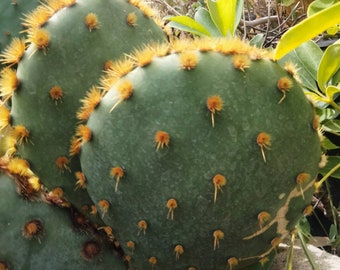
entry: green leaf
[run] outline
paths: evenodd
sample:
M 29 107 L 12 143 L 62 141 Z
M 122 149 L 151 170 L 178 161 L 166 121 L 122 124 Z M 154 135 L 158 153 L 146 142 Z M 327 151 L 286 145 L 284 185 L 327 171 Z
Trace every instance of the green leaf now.
M 336 120 L 331 120 L 323 122 L 323 125 L 322 126 L 325 131 L 330 132 L 340 132 L 340 120 L 338 120 L 334 119 Z
M 165 17 L 165 19 L 171 21 L 168 25 L 169 27 L 173 27 L 183 31 L 186 31 L 199 36 L 212 36 L 209 32 L 204 26 L 197 22 L 193 19 L 187 16 L 174 16 L 170 17 Z
M 284 56 L 277 62 L 282 66 L 284 66 L 286 62 L 292 62 L 297 66 L 298 70 L 298 74 L 303 86 L 308 89 L 312 91 L 317 88 L 316 79 L 317 81 L 317 74 L 320 61 L 323 55 L 322 51 L 316 43 L 312 41 L 307 41 Z
M 279 59 L 289 52 L 308 40 L 310 40 L 330 27 L 334 26 L 335 24 L 340 23 L 340 2 L 330 7 L 315 14 L 289 29 L 281 38 L 276 48 L 275 52 L 274 59 Z
M 327 150 L 332 150 L 340 148 L 340 146 L 333 144 L 328 138 L 324 138 L 322 141 L 322 146 Z
M 207 3 L 211 17 L 213 21 L 216 26 L 220 31 L 223 36 L 225 36 L 229 35 L 233 36 L 235 27 L 236 14 L 237 6 L 237 0 L 207 0 Z
M 339 41 L 331 45 L 326 49 L 322 58 L 320 62 L 317 78 L 318 84 L 321 90 L 324 92 L 326 91 L 326 88 L 331 79 L 336 73 L 340 68 L 340 43 Z
M 318 12 L 327 8 L 331 6 L 338 1 L 336 0 L 315 0 L 317 1 L 313 1 L 308 7 L 307 12 L 307 16 L 309 17 Z
M 334 86 L 328 86 L 326 89 L 326 95 L 329 99 L 330 101 L 334 101 L 334 100 L 333 96 L 337 94 L 340 94 L 340 88 L 338 88 Z
M 210 34 L 211 36 L 220 37 L 221 37 L 221 33 L 220 32 L 217 28 L 212 20 L 209 11 L 202 7 L 199 7 L 194 16 L 194 20 L 199 23 L 204 27 L 205 27 Z
M 325 175 L 338 164 L 340 163 L 340 157 L 338 156 L 328 156 L 327 161 L 327 163 L 325 167 L 320 169 L 320 174 Z M 333 177 L 339 179 L 340 179 L 340 169 L 339 169 L 332 173 L 331 177 Z

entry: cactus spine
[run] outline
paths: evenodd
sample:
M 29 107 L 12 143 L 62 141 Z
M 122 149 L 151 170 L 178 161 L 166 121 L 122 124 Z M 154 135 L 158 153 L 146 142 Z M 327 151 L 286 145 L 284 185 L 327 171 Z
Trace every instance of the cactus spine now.
M 129 258 L 132 269 L 238 269 L 253 263 L 264 264 L 282 240 L 288 236 L 310 201 L 320 158 L 320 142 L 313 124 L 314 115 L 312 106 L 305 97 L 297 81 L 291 74 L 272 61 L 268 52 L 253 48 L 237 40 L 204 40 L 176 42 L 166 50 L 153 47 L 138 52 L 132 58 L 136 59 L 136 68 L 126 75 L 119 78 L 102 100 L 87 122 L 92 138 L 81 147 L 81 161 L 83 172 L 88 180 L 88 192 L 101 210 L 104 222 L 116 230 L 116 235 Z M 104 200 L 106 207 L 99 207 Z

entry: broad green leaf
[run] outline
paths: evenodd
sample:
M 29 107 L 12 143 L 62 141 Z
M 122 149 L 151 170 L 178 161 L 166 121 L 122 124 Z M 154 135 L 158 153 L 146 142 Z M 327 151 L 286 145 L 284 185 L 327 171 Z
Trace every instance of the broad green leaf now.
M 313 15 L 294 26 L 287 31 L 281 38 L 276 48 L 275 52 L 274 59 L 279 59 L 289 52 L 308 40 L 310 40 L 330 27 L 334 26 L 335 24 L 340 23 L 340 1 L 334 5 Z
M 324 138 L 322 141 L 322 145 L 324 149 L 325 148 L 327 150 L 332 150 L 340 148 L 340 145 L 336 145 L 329 140 L 328 138 Z
M 330 120 L 323 122 L 322 126 L 325 131 L 332 132 L 340 132 L 340 120 L 334 119 L 336 120 Z
M 217 28 L 211 18 L 209 11 L 202 7 L 200 7 L 196 12 L 194 16 L 194 20 L 199 23 L 204 27 L 208 30 L 207 31 L 212 35 L 210 36 L 220 37 L 221 35 L 220 31 Z
M 207 29 L 204 26 L 197 22 L 193 19 L 187 16 L 174 16 L 170 17 L 166 17 L 165 19 L 171 21 L 168 25 L 169 27 L 173 27 L 178 29 L 181 30 L 189 32 L 199 36 L 209 36 L 211 35 Z
M 318 116 L 319 116 L 319 120 L 322 124 L 325 121 L 331 120 L 335 118 L 337 115 L 334 109 L 330 108 L 321 109 L 316 107 L 315 109 Z
M 328 98 L 324 97 L 323 97 L 319 95 L 314 92 L 309 91 L 305 91 L 305 94 L 310 97 L 310 98 L 316 102 L 326 103 L 328 106 L 329 101 Z M 321 106 L 324 107 L 326 106 Z
M 328 86 L 326 89 L 326 96 L 331 100 L 329 101 L 333 101 L 334 100 L 333 96 L 337 94 L 340 94 L 340 88 L 333 86 Z
M 325 175 L 332 169 L 340 163 L 340 157 L 338 156 L 328 156 L 327 161 L 327 163 L 325 167 L 320 169 L 320 173 L 323 175 Z M 330 176 L 338 179 L 340 179 L 340 169 L 339 169 L 334 172 L 332 172 L 334 173 Z
M 307 11 L 307 16 L 309 17 L 318 12 L 327 8 L 331 6 L 337 2 L 339 2 L 336 0 L 316 0 L 309 4 Z
M 317 76 L 317 77 L 318 84 L 320 88 L 324 93 L 326 90 L 326 88 L 331 79 L 336 73 L 340 68 L 340 42 L 338 41 L 326 49 L 320 63 Z
M 237 4 L 237 0 L 207 0 L 207 5 L 213 21 L 216 26 L 220 31 L 223 36 L 225 36 L 229 35 L 233 36 L 235 27 L 236 14 Z
M 287 54 L 278 61 L 278 62 L 283 68 L 286 62 L 291 62 L 296 65 L 298 70 L 298 74 L 303 86 L 309 90 L 314 91 L 317 87 L 317 82 L 316 84 L 318 67 L 321 59 L 323 55 L 322 51 L 316 43 L 312 41 L 307 41 L 298 47 Z

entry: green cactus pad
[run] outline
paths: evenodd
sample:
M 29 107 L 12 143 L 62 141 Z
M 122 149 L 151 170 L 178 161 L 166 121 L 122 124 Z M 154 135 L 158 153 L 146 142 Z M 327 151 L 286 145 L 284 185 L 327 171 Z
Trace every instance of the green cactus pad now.
M 112 249 L 104 248 L 105 243 L 101 242 L 90 236 L 75 230 L 72 226 L 71 222 L 66 212 L 53 206 L 40 202 L 29 202 L 24 200 L 16 194 L 13 180 L 4 175 L 0 174 L 0 210 L 1 214 L 0 225 L 0 266 L 6 265 L 9 268 L 0 268 L 3 269 L 33 269 L 37 270 L 44 269 L 108 269 L 108 266 L 115 269 L 120 270 L 126 269 L 123 263 L 114 253 Z M 93 253 L 89 252 L 91 244 Z
M 83 145 L 81 152 L 81 164 L 88 181 L 88 191 L 102 213 L 104 222 L 115 230 L 115 235 L 130 258 L 132 269 L 198 269 L 213 270 L 238 269 L 253 263 L 265 263 L 269 255 L 275 252 L 277 246 L 290 232 L 310 201 L 313 191 L 313 181 L 317 174 L 321 154 L 318 134 L 313 127 L 314 112 L 311 104 L 305 97 L 291 70 L 285 70 L 272 60 L 267 52 L 250 47 L 239 41 L 204 40 L 196 42 L 177 42 L 166 54 L 153 47 L 155 54 L 142 67 L 138 67 L 119 80 L 105 96 L 88 121 L 87 126 L 91 131 L 92 139 Z M 134 59 L 146 57 L 146 53 L 140 51 Z
M 70 158 L 69 149 L 71 138 L 79 121 L 76 117 L 76 113 L 89 88 L 98 82 L 106 62 L 117 58 L 150 41 L 165 41 L 165 35 L 162 30 L 148 14 L 148 9 L 139 7 L 143 7 L 142 2 L 138 0 L 138 7 L 124 0 L 98 0 L 94 1 L 82 0 L 73 1 L 69 0 L 57 1 L 50 0 L 47 5 L 54 15 L 46 11 L 28 14 L 25 23 L 29 26 L 28 35 L 29 46 L 17 68 L 18 87 L 12 95 L 12 102 L 11 115 L 13 129 L 20 127 L 22 132 L 15 136 L 19 139 L 16 146 L 18 150 L 16 155 L 27 160 L 30 165 L 30 169 L 45 187 L 51 190 L 56 187 L 61 187 L 64 191 L 64 198 L 75 205 L 79 209 L 86 205 L 90 207 L 93 203 L 88 196 L 84 184 L 80 182 L 76 173 L 80 171 L 79 159 L 76 157 Z M 46 16 L 47 20 L 41 20 Z
M 0 3 L 0 55 L 5 51 L 7 47 L 15 37 L 19 38 L 24 36 L 22 32 L 24 29 L 22 25 L 22 19 L 26 13 L 38 6 L 41 1 L 37 0 L 2 0 Z M 0 59 L 0 70 L 3 66 L 2 65 L 1 56 Z

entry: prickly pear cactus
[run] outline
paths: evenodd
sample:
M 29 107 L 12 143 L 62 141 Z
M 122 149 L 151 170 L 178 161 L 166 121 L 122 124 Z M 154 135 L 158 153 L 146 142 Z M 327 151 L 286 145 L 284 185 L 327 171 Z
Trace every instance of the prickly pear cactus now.
M 124 265 L 117 257 L 113 255 L 113 250 L 108 249 L 103 241 L 92 236 L 84 234 L 80 231 L 75 231 L 68 216 L 67 212 L 62 211 L 53 206 L 38 202 L 29 202 L 18 196 L 15 191 L 15 186 L 13 180 L 4 175 L 0 175 L 0 210 L 1 214 L 0 225 L 0 269 L 47 269 L 90 269 L 90 267 L 95 267 L 95 269 L 108 269 L 109 265 L 112 269 L 122 270 L 126 269 Z
M 5 49 L 14 39 L 14 43 L 19 44 L 21 39 L 25 35 L 21 32 L 24 30 L 21 19 L 24 18 L 24 14 L 25 14 L 37 7 L 41 1 L 37 0 L 2 0 L 0 3 L 0 57 L 3 53 L 7 53 Z M 2 64 L 7 64 L 6 61 L 2 61 L 1 56 L 0 58 L 0 69 L 3 67 Z M 20 46 L 24 46 L 23 41 Z
M 97 83 L 103 69 L 110 69 L 110 62 L 147 42 L 165 41 L 165 34 L 153 18 L 156 13 L 142 1 L 112 0 L 98 0 L 94 1 L 82 0 L 49 0 L 45 4 L 26 15 L 24 22 L 27 27 L 27 42 L 31 44 L 24 53 L 16 72 L 8 68 L 2 72 L 1 94 L 5 100 L 11 99 L 11 109 L 1 106 L 1 130 L 11 125 L 11 136 L 14 140 L 12 146 L 8 148 L 8 155 L 15 156 L 4 170 L 22 180 L 21 186 L 32 186 L 31 190 L 23 187 L 20 192 L 26 197 L 30 198 L 32 193 L 44 187 L 51 191 L 55 188 L 61 188 L 63 192 L 53 193 L 48 199 L 52 202 L 64 207 L 72 203 L 80 210 L 94 213 L 93 204 L 86 191 L 86 180 L 80 172 L 79 158 L 73 155 L 79 150 L 79 142 L 76 137 L 72 141 L 74 147 L 70 151 L 70 143 L 77 122 L 76 113 L 82 103 L 94 103 L 107 89 L 95 89 L 86 97 L 86 93 L 91 86 Z M 84 113 L 81 118 L 86 119 Z
M 99 209 L 106 224 L 114 228 L 117 237 L 125 251 L 132 269 L 198 269 L 213 270 L 238 269 L 254 263 L 259 263 L 265 266 L 269 255 L 275 253 L 278 244 L 288 236 L 310 202 L 320 157 L 320 144 L 312 105 L 305 97 L 297 80 L 294 68 L 288 63 L 285 70 L 272 60 L 267 52 L 253 48 L 237 40 L 205 40 L 174 42 L 173 46 L 167 49 L 161 46 L 148 48 L 133 55 L 137 67 L 116 82 L 91 115 L 86 126 L 90 139 L 81 147 L 81 162 L 83 171 L 88 181 L 88 191 Z

